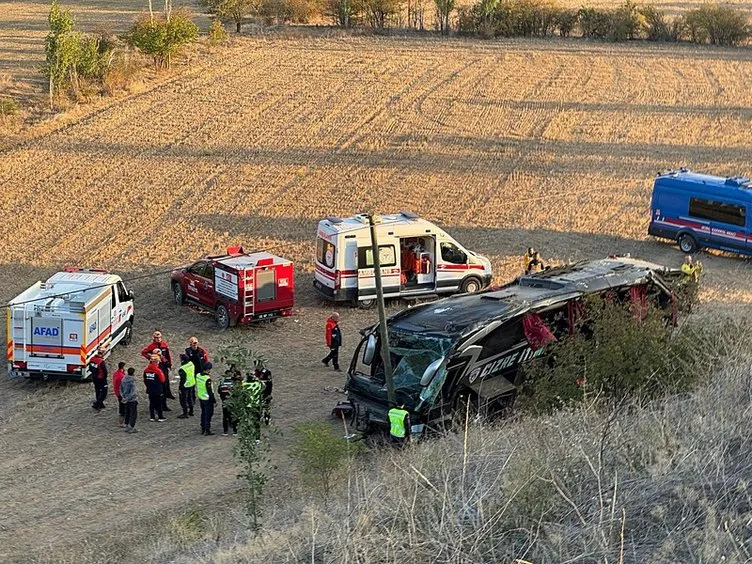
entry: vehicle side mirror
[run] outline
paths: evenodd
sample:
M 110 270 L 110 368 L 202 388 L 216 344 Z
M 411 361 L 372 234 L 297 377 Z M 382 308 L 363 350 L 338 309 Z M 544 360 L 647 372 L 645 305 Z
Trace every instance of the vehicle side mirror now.
M 446 358 L 442 356 L 428 365 L 424 372 L 420 383 L 423 388 L 430 385 L 438 370 Z
M 134 295 L 133 291 L 129 290 L 128 289 L 127 296 L 128 301 L 133 301 L 134 299 Z
M 363 362 L 366 366 L 370 366 L 374 358 L 376 352 L 377 342 L 375 335 L 369 335 L 367 340 L 366 347 L 363 354 Z

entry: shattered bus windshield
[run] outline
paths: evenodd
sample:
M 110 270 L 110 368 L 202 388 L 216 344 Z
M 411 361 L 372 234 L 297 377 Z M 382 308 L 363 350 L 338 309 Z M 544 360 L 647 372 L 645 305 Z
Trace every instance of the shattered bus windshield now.
M 390 329 L 389 335 L 390 349 L 394 364 L 393 375 L 395 389 L 416 399 L 421 390 L 420 382 L 426 368 L 433 362 L 446 354 L 453 344 L 453 340 L 446 336 L 398 332 Z

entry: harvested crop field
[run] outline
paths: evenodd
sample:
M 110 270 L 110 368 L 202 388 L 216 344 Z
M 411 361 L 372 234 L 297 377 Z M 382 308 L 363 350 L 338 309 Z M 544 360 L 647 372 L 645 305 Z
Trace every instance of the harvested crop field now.
M 285 456 L 294 423 L 327 417 L 339 395 L 323 388 L 342 385 L 342 378 L 322 369 L 323 323 L 331 307 L 315 298 L 311 285 L 313 242 L 318 218 L 370 210 L 411 210 L 443 226 L 463 244 L 491 258 L 498 282 L 519 274 L 521 253 L 532 244 L 554 263 L 624 252 L 678 267 L 682 257 L 675 247 L 646 238 L 651 180 L 656 171 L 685 165 L 720 174 L 749 174 L 752 51 L 659 45 L 614 45 L 576 41 L 475 41 L 398 38 L 281 38 L 241 39 L 206 60 L 139 93 L 112 102 L 1 153 L 0 298 L 3 302 L 65 263 L 109 267 L 129 278 L 163 270 L 236 243 L 281 254 L 298 262 L 296 316 L 264 327 L 237 329 L 270 357 L 275 379 L 276 420 L 284 435 L 275 440 L 273 455 L 282 467 L 270 490 L 277 496 L 288 495 L 295 477 Z M 111 538 L 119 528 L 163 519 L 189 505 L 214 508 L 237 489 L 229 439 L 201 437 L 193 421 L 142 422 L 139 436 L 120 433 L 112 410 L 96 416 L 90 411 L 90 386 L 15 381 L 0 377 L 0 482 L 5 502 L 0 521 L 0 561 L 46 558 L 102 560 L 95 539 Z M 136 343 L 114 357 L 141 367 L 137 346 L 158 326 L 176 350 L 194 333 L 212 351 L 228 337 L 215 329 L 210 317 L 172 305 L 167 274 L 134 281 L 138 309 Z M 752 292 L 747 261 L 715 253 L 701 257 L 707 271 L 703 310 L 749 312 Z M 358 329 L 375 321 L 374 312 L 343 309 L 344 358 L 353 352 Z

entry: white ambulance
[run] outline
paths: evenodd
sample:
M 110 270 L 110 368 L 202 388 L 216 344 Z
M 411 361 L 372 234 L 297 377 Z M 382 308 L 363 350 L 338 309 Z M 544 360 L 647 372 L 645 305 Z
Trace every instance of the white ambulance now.
M 491 265 L 488 259 L 465 248 L 438 226 L 409 212 L 401 212 L 392 215 L 374 216 L 384 292 L 385 297 L 414 297 L 426 295 L 475 292 L 489 285 L 492 277 Z M 323 297 L 336 301 L 349 301 L 362 307 L 371 307 L 375 302 L 376 291 L 369 221 L 366 213 L 347 218 L 328 217 L 319 222 L 316 246 L 314 287 Z
M 131 340 L 134 312 L 133 293 L 127 290 L 120 277 L 101 270 L 89 270 L 70 267 L 54 275 L 45 282 L 38 282 L 9 302 L 7 309 L 7 355 L 9 375 L 29 377 L 83 379 L 90 377 L 85 367 L 100 345 L 106 347 L 107 355 L 118 342 L 128 344 Z

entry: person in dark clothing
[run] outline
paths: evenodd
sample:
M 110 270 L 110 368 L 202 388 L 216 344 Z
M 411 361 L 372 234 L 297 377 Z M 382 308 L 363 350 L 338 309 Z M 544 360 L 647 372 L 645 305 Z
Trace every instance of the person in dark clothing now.
M 339 318 L 339 314 L 335 312 L 328 319 L 326 325 L 326 343 L 330 352 L 321 362 L 328 367 L 330 360 L 332 363 L 335 371 L 340 371 L 338 359 L 339 353 L 339 349 L 342 344 L 342 335 L 338 324 Z
M 236 369 L 234 365 L 230 365 L 232 366 L 226 371 L 223 379 L 219 382 L 218 391 L 222 403 L 223 425 L 223 435 L 226 436 L 229 434 L 229 427 L 231 426 L 233 430 L 233 434 L 237 434 L 237 421 L 233 418 L 228 406 L 228 402 L 234 390 L 239 387 L 242 376 L 240 372 Z
M 185 353 L 191 362 L 193 362 L 195 369 L 195 374 L 199 374 L 203 369 L 205 363 L 209 362 L 209 357 L 205 349 L 199 346 L 198 339 L 194 336 L 189 339 L 189 347 L 185 349 Z
M 137 390 L 134 375 L 136 370 L 132 367 L 129 367 L 126 374 L 123 378 L 120 385 L 120 401 L 125 407 L 125 411 L 124 422 L 125 432 L 134 433 L 138 431 L 135 428 L 137 416 Z
M 266 425 L 269 425 L 271 416 L 270 410 L 272 399 L 272 391 L 273 387 L 272 374 L 270 370 L 266 368 L 261 360 L 256 360 L 254 375 L 255 379 L 263 383 L 263 387 L 261 401 L 261 407 L 262 417 Z
M 164 375 L 159 366 L 161 358 L 160 354 L 153 354 L 150 362 L 144 371 L 143 377 L 149 399 L 150 422 L 156 420 L 162 422 L 166 420 L 163 416 L 162 403 Z
M 194 415 L 195 393 L 195 387 L 196 383 L 195 376 L 195 365 L 191 362 L 186 354 L 183 352 L 180 356 L 181 364 L 178 372 L 180 380 L 179 387 L 179 393 L 180 403 L 183 413 L 178 418 L 183 419 Z
M 88 364 L 88 368 L 89 374 L 93 382 L 95 391 L 95 399 L 91 407 L 97 411 L 105 408 L 104 400 L 106 399 L 108 389 L 107 380 L 108 372 L 104 357 L 106 353 L 106 347 L 100 346 L 97 351 Z
M 212 389 L 212 384 L 210 376 L 211 370 L 213 366 L 212 362 L 204 362 L 203 369 L 200 373 L 196 375 L 196 392 L 201 408 L 201 427 L 202 435 L 214 435 L 211 431 L 211 421 L 213 414 L 216 399 Z
M 532 260 L 528 264 L 526 272 L 527 273 L 541 272 L 545 269 L 544 264 L 540 254 L 537 250 L 533 255 Z
M 172 366 L 170 350 L 167 342 L 163 340 L 161 332 L 155 329 L 152 342 L 141 350 L 141 355 L 148 360 L 154 352 L 159 351 L 161 358 L 159 363 L 159 367 L 165 376 L 165 380 L 163 384 L 163 411 L 171 411 L 167 404 L 167 399 L 175 399 L 170 389 L 169 374 Z

